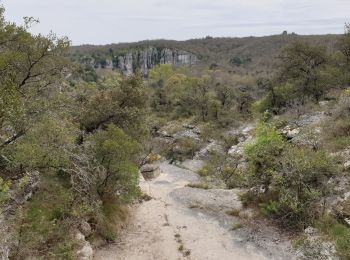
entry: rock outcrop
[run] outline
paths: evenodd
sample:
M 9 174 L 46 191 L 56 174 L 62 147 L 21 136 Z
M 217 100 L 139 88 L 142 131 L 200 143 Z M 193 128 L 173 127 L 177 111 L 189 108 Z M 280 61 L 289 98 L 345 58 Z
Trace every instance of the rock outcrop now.
M 142 175 L 145 180 L 150 180 L 155 178 L 159 176 L 160 174 L 160 169 L 158 165 L 146 164 L 141 167 L 140 171 Z
M 10 190 L 10 199 L 0 207 L 0 260 L 6 260 L 10 259 L 10 253 L 11 249 L 17 246 L 18 242 L 16 239 L 17 234 L 15 229 L 16 221 L 16 210 L 28 200 L 32 197 L 33 193 L 38 189 L 39 181 L 39 172 L 33 171 L 35 172 L 28 172 L 22 180 L 26 180 L 20 185 L 14 185 L 14 187 L 21 186 L 18 188 Z
M 136 70 L 140 70 L 145 77 L 147 77 L 150 69 L 157 65 L 162 64 L 169 64 L 175 66 L 190 66 L 197 63 L 198 59 L 195 54 L 185 51 L 176 49 L 148 47 L 143 49 L 131 49 L 124 53 L 120 54 L 116 54 L 104 59 L 98 61 L 91 57 L 84 57 L 79 61 L 83 64 L 93 66 L 96 68 L 117 69 L 121 71 L 127 75 L 132 75 Z

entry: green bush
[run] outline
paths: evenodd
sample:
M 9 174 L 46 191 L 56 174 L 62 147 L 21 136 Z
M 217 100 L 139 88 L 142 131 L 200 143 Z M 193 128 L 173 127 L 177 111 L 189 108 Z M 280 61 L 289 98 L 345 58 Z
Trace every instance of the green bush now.
M 255 142 L 246 146 L 245 155 L 249 163 L 250 178 L 248 183 L 255 188 L 249 191 L 257 196 L 246 196 L 246 198 L 251 198 L 254 202 L 259 204 L 262 212 L 267 215 L 270 215 L 289 227 L 305 227 L 313 222 L 316 218 L 320 216 L 324 210 L 321 206 L 320 200 L 330 193 L 330 189 L 328 181 L 338 170 L 338 169 L 324 151 L 316 151 L 303 147 L 298 147 L 284 141 L 276 129 L 270 125 L 263 125 L 258 128 Z
M 33 195 L 32 199 L 25 205 L 22 212 L 18 218 L 18 227 L 20 236 L 18 249 L 14 253 L 17 259 L 24 259 L 27 257 L 32 257 L 36 259 L 74 259 L 74 251 L 77 246 L 70 232 L 74 222 L 74 217 L 70 209 L 73 202 L 73 194 L 65 185 L 60 178 L 51 176 L 42 178 L 42 188 Z
M 0 176 L 0 206 L 1 204 L 1 203 L 5 202 L 9 197 L 10 182 L 4 181 Z
M 341 260 L 345 260 L 350 259 L 350 228 L 347 226 L 339 222 L 339 221 L 328 215 L 327 215 L 322 218 L 316 223 L 316 227 L 320 229 L 320 230 L 326 237 L 334 242 L 337 254 Z
M 167 157 L 169 159 L 173 162 L 178 161 L 183 161 L 187 159 L 190 159 L 194 157 L 196 152 L 198 151 L 200 147 L 198 141 L 197 141 L 192 138 L 186 137 L 181 137 L 183 138 L 176 139 L 172 146 L 167 152 L 166 158 Z
M 339 105 L 333 114 L 331 118 L 326 121 L 324 127 L 325 128 L 324 133 L 324 143 L 326 147 L 332 150 L 340 150 L 345 148 L 349 146 L 350 144 L 350 97 L 344 96 L 339 101 Z
M 245 155 L 249 165 L 251 175 L 250 176 L 250 181 L 251 185 L 259 187 L 266 191 L 268 190 L 272 181 L 274 175 L 277 169 L 279 158 L 286 144 L 283 139 L 281 135 L 273 125 L 260 125 L 256 131 L 256 138 L 254 142 L 249 144 L 245 147 Z
M 204 166 L 199 170 L 198 174 L 203 177 L 211 176 L 215 179 L 222 180 L 228 189 L 240 187 L 246 187 L 246 176 L 244 172 L 240 169 L 238 169 L 236 160 L 226 155 L 219 152 L 210 152 L 208 159 L 205 162 Z
M 99 132 L 90 138 L 94 144 L 93 149 L 96 160 L 105 170 L 105 174 L 98 176 L 99 180 L 98 187 L 98 192 L 102 199 L 106 196 L 110 197 L 118 194 L 119 198 L 125 201 L 129 201 L 134 198 L 140 195 L 138 184 L 138 171 L 135 157 L 139 149 L 139 144 L 126 134 L 119 128 L 112 124 L 109 124 L 106 131 Z

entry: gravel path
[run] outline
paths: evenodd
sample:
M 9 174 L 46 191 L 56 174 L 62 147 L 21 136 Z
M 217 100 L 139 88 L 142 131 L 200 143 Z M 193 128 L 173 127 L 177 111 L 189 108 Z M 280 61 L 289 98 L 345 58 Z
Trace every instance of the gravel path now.
M 232 227 L 240 223 L 239 217 L 230 217 L 224 212 L 230 209 L 242 209 L 237 196 L 238 190 L 203 190 L 184 187 L 190 182 L 198 181 L 197 175 L 189 169 L 197 170 L 201 163 L 197 161 L 189 161 L 184 164 L 186 168 L 181 168 L 164 162 L 160 164 L 162 174 L 154 180 L 141 182 L 141 187 L 144 192 L 153 197 L 150 201 L 142 203 L 133 209 L 132 218 L 125 231 L 117 243 L 97 250 L 95 260 L 110 260 L 114 259 L 127 260 L 167 260 L 188 259 L 201 260 L 208 259 L 212 260 L 279 259 L 293 259 L 288 252 L 288 244 L 280 241 L 275 232 L 271 232 L 262 238 L 263 243 L 255 243 L 262 235 L 255 236 L 255 231 L 245 228 L 234 231 Z

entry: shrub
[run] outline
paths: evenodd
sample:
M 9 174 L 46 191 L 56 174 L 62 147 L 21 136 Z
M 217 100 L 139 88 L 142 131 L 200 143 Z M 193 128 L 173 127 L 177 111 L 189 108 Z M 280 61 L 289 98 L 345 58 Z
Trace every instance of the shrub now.
M 102 199 L 106 195 L 107 197 L 114 196 L 116 193 L 121 200 L 128 201 L 136 197 L 139 195 L 138 180 L 138 172 L 135 155 L 138 151 L 138 143 L 133 140 L 119 128 L 111 124 L 108 126 L 107 130 L 98 133 L 92 136 L 94 155 L 98 163 L 105 169 L 104 173 L 100 177 L 99 175 L 98 192 Z
M 263 214 L 272 216 L 289 227 L 305 227 L 322 214 L 322 208 L 319 207 L 321 198 L 325 197 L 330 191 L 328 181 L 338 170 L 338 169 L 324 151 L 315 151 L 307 148 L 297 147 L 284 141 L 275 128 L 269 125 L 262 125 L 258 129 L 255 143 L 248 144 L 244 153 L 249 163 L 250 179 L 250 185 L 255 188 L 249 191 L 257 196 L 245 196 L 260 204 L 259 205 Z
M 267 192 L 272 181 L 273 176 L 276 171 L 279 158 L 284 148 L 285 144 L 281 135 L 273 125 L 260 125 L 256 131 L 256 138 L 254 142 L 249 144 L 245 147 L 245 153 L 249 166 L 251 175 L 250 176 L 250 181 L 251 185 L 260 187 Z
M 203 177 L 212 176 L 224 182 L 227 188 L 246 187 L 246 176 L 244 172 L 240 169 L 238 169 L 238 164 L 235 159 L 219 152 L 211 152 L 203 167 L 199 170 L 198 174 Z
M 106 196 L 104 199 L 101 206 L 97 212 L 96 216 L 97 216 L 96 230 L 99 235 L 107 241 L 115 241 L 117 237 L 119 231 L 121 227 L 121 223 L 123 223 L 127 220 L 128 216 L 128 210 L 126 206 L 114 196 L 107 198 Z
M 238 142 L 239 137 L 237 135 L 227 134 L 222 134 L 220 137 L 221 140 L 223 141 L 225 150 L 227 152 L 233 145 L 237 145 L 239 141 Z
M 209 189 L 209 185 L 205 183 L 190 183 L 186 185 L 187 187 L 201 189 L 205 189 L 205 190 Z
M 0 176 L 0 206 L 1 204 L 1 203 L 5 202 L 9 197 L 10 182 L 4 181 Z
M 329 120 L 325 122 L 324 138 L 324 142 L 327 148 L 335 150 L 343 149 L 350 145 L 350 97 L 344 96 L 339 101 L 339 105 Z
M 167 158 L 171 160 L 172 162 L 179 161 L 184 161 L 185 159 L 189 159 L 194 157 L 196 152 L 199 148 L 199 145 L 197 141 L 192 138 L 186 137 L 181 137 L 183 138 L 176 139 L 171 148 L 168 152 L 167 154 Z
M 350 228 L 343 224 L 338 221 L 332 217 L 328 215 L 327 215 L 322 218 L 316 223 L 317 228 L 319 228 L 322 233 L 327 236 L 327 238 L 332 240 L 335 244 L 336 251 L 339 258 L 343 260 L 350 259 Z
M 17 227 L 19 230 L 19 244 L 17 253 L 14 251 L 16 258 L 21 259 L 29 258 L 38 259 L 74 259 L 73 253 L 77 246 L 73 240 L 70 231 L 74 223 L 74 218 L 71 211 L 71 206 L 73 202 L 73 195 L 71 191 L 67 189 L 61 179 L 56 176 L 42 178 L 41 189 L 33 195 L 32 199 L 25 205 L 21 214 L 19 214 L 18 221 L 21 224 Z

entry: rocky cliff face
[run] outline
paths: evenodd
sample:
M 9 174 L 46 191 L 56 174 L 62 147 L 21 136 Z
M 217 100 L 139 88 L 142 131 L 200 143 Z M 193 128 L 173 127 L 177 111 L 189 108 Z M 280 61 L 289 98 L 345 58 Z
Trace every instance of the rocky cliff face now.
M 92 58 L 88 59 L 85 56 L 82 60 L 82 63 L 92 65 L 96 68 L 116 69 L 120 70 L 127 75 L 133 74 L 136 70 L 140 70 L 143 74 L 143 75 L 147 76 L 150 69 L 157 65 L 162 64 L 170 64 L 174 66 L 184 66 L 182 65 L 190 66 L 198 62 L 197 56 L 192 53 L 185 51 L 174 49 L 149 47 L 141 50 L 137 49 L 131 50 L 123 54 L 111 56 L 99 62 Z

